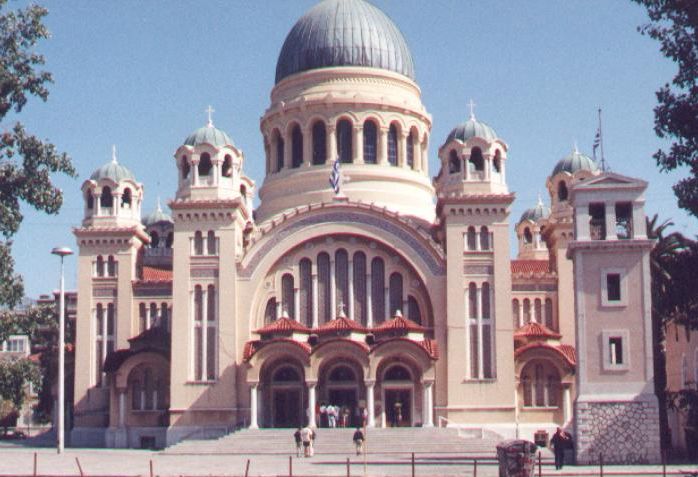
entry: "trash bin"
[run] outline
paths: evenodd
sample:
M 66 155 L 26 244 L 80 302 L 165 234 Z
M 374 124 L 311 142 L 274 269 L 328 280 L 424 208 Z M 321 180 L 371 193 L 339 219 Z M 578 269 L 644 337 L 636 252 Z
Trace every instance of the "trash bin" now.
M 497 446 L 497 454 L 499 465 L 499 477 L 534 477 L 535 457 L 537 446 L 532 442 L 524 440 L 515 439 L 501 442 Z

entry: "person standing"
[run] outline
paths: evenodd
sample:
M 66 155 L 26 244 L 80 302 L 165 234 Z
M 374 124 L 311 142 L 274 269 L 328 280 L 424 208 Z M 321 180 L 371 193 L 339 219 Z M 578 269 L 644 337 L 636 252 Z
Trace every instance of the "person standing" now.
M 320 416 L 319 427 L 328 427 L 328 418 L 327 407 L 325 403 L 323 402 L 319 408 L 320 412 Z
M 363 446 L 364 440 L 365 438 L 363 433 L 359 427 L 357 427 L 355 433 L 354 431 L 353 438 L 352 438 L 356 448 L 356 455 L 360 455 L 363 451 Z
M 300 434 L 304 450 L 304 457 L 309 457 L 312 455 L 310 445 L 311 447 L 312 434 L 312 430 L 307 426 L 301 429 Z
M 337 414 L 337 407 L 331 404 L 327 406 L 327 411 L 329 423 L 329 427 L 331 428 L 335 428 L 336 426 Z
M 296 447 L 297 457 L 301 457 L 302 442 L 301 433 L 301 429 L 299 426 L 298 429 L 295 431 L 294 436 Z
M 555 466 L 557 470 L 563 469 L 564 459 L 564 453 L 568 446 L 568 438 L 566 434 L 562 431 L 560 427 L 558 427 L 555 433 L 551 439 L 551 443 L 553 447 L 555 460 Z

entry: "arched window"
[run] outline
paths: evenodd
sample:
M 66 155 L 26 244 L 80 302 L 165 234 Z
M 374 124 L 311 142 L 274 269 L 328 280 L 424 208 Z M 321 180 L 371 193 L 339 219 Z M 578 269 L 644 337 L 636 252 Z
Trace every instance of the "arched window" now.
M 332 319 L 330 295 L 330 259 L 328 254 L 323 252 L 318 254 L 317 261 L 318 285 L 318 322 L 321 324 Z
M 203 255 L 203 239 L 202 232 L 200 231 L 196 231 L 194 237 L 194 255 Z
M 494 156 L 493 163 L 493 168 L 494 172 L 498 174 L 501 173 L 501 165 L 502 167 L 501 158 L 501 154 L 499 149 L 497 149 Z
M 125 188 L 122 194 L 121 203 L 121 207 L 124 208 L 131 208 L 132 204 L 132 196 L 131 189 L 129 188 Z
M 205 347 L 204 340 L 205 333 L 204 310 L 204 293 L 201 285 L 196 285 L 194 288 L 194 343 L 194 380 L 202 380 L 204 372 L 204 364 L 203 355 Z
M 471 156 L 470 154 L 469 162 L 471 170 L 478 171 L 484 171 L 484 158 L 481 150 L 478 146 L 471 149 Z
M 276 298 L 270 298 L 267 302 L 265 307 L 264 318 L 264 323 L 269 324 L 277 319 L 277 313 Z
M 469 304 L 468 308 L 469 312 L 469 318 L 473 319 L 477 318 L 478 314 L 477 299 L 477 287 L 475 283 L 471 282 L 468 288 L 468 300 Z
M 559 406 L 560 402 L 561 382 L 560 377 L 556 369 L 548 363 L 543 361 L 532 361 L 526 365 L 522 371 L 522 380 L 524 399 L 524 407 L 551 407 L 555 408 Z
M 113 207 L 113 198 L 111 188 L 105 185 L 102 189 L 100 200 L 100 204 L 103 209 L 109 209 Z
M 212 164 L 210 154 L 206 153 L 201 154 L 198 166 L 198 171 L 199 177 L 209 176 L 211 172 L 212 168 Z
M 384 375 L 384 381 L 411 381 L 412 377 L 411 374 L 407 368 L 401 365 L 394 365 L 387 370 Z
M 367 325 L 367 317 L 366 284 L 366 255 L 360 251 L 354 254 L 353 259 L 353 287 L 354 309 L 354 320 L 364 325 Z
M 523 306 L 524 324 L 527 324 L 531 322 L 531 305 L 530 301 L 527 297 L 523 302 Z
M 533 405 L 533 393 L 531 379 L 527 374 L 522 377 L 522 381 L 524 400 L 524 407 L 529 407 Z
M 529 227 L 525 227 L 523 237 L 525 245 L 526 244 L 531 244 L 533 240 L 533 239 L 532 233 Z
M 543 322 L 542 317 L 542 304 L 540 299 L 536 298 L 534 302 L 535 317 L 535 321 L 538 323 L 542 323 Z
M 229 155 L 225 155 L 222 167 L 222 171 L 221 173 L 223 177 L 232 177 L 232 157 Z
M 309 258 L 303 258 L 299 264 L 299 277 L 300 281 L 299 285 L 299 300 L 300 316 L 296 318 L 308 327 L 312 326 L 312 308 L 313 304 L 312 275 L 312 264 Z
M 342 119 L 337 124 L 337 153 L 341 163 L 351 163 L 353 159 L 352 136 L 352 125 L 350 121 L 346 119 Z
M 342 309 L 346 315 L 348 308 L 349 291 L 348 272 L 348 256 L 347 251 L 343 249 L 338 249 L 335 254 L 335 266 L 336 288 L 336 302 L 338 310 Z
M 364 163 L 369 164 L 377 164 L 377 141 L 378 143 L 377 127 L 375 122 L 371 120 L 368 120 L 364 122 L 363 136 L 364 158 Z
M 332 382 L 342 382 L 346 383 L 350 382 L 354 382 L 357 380 L 356 375 L 352 369 L 347 366 L 338 366 L 333 369 L 329 375 L 328 380 Z
M 151 303 L 149 307 L 149 314 L 150 322 L 149 327 L 153 328 L 151 327 L 159 326 L 158 312 L 158 308 L 156 303 Z
M 272 381 L 282 383 L 289 383 L 300 382 L 301 380 L 300 374 L 298 372 L 295 368 L 289 366 L 285 366 L 276 370 L 273 375 Z
M 513 323 L 514 329 L 520 328 L 519 327 L 520 319 L 519 300 L 515 298 L 512 302 L 512 309 Z
M 151 230 L 150 237 L 151 241 L 150 246 L 152 248 L 158 248 L 158 246 L 160 242 L 159 235 L 154 229 L 152 232 Z
M 171 232 L 169 232 L 167 236 L 165 245 L 167 248 L 171 248 L 173 244 L 173 233 Z
M 284 141 L 280 133 L 277 132 L 276 145 L 276 168 L 277 172 L 281 171 L 284 167 L 284 157 L 285 153 L 284 146 Z
M 490 236 L 488 228 L 486 226 L 482 226 L 480 232 L 480 242 L 481 250 L 489 250 L 490 248 Z
M 94 207 L 94 200 L 93 195 L 91 190 L 87 190 L 85 194 L 86 206 L 88 210 L 92 210 Z
M 461 161 L 457 154 L 456 150 L 451 150 L 449 154 L 448 169 L 450 174 L 457 173 L 461 172 Z
M 411 294 L 408 298 L 408 306 L 407 315 L 410 320 L 418 324 L 422 324 L 422 318 L 420 309 L 417 301 Z
M 140 379 L 135 376 L 131 381 L 131 389 L 132 397 L 131 406 L 133 410 L 142 410 L 144 405 L 144 401 L 143 397 L 144 393 Z
M 406 163 L 409 168 L 414 169 L 414 138 L 411 132 L 407 137 L 406 142 Z
M 217 253 L 217 239 L 213 231 L 209 231 L 208 230 L 206 244 L 207 242 L 207 254 L 210 255 L 216 255 Z
M 282 310 L 287 313 L 290 318 L 295 319 L 295 311 L 294 288 L 294 278 L 292 274 L 287 273 L 282 276 L 281 284 L 282 292 Z
M 545 301 L 545 324 L 549 329 L 553 330 L 555 329 L 553 311 L 553 304 L 551 299 L 547 298 Z
M 314 123 L 312 130 L 313 150 L 312 163 L 315 165 L 325 164 L 326 160 L 326 129 L 325 125 L 321 120 Z
M 392 318 L 399 309 L 404 315 L 407 310 L 403 310 L 403 276 L 399 273 L 395 272 L 390 275 L 389 286 L 389 290 L 390 306 L 389 311 Z
M 477 249 L 477 233 L 475 227 L 471 226 L 470 226 L 467 231 L 467 250 L 473 251 Z
M 116 276 L 117 266 L 116 262 L 113 256 L 109 255 L 107 261 L 107 275 L 110 277 L 114 277 Z
M 491 319 L 490 294 L 490 284 L 486 282 L 482 284 L 481 292 L 482 314 L 482 319 Z
M 181 168 L 182 174 L 182 179 L 187 179 L 190 173 L 191 168 L 188 160 L 187 156 L 182 156 L 181 162 L 182 166 Z
M 105 276 L 105 266 L 103 256 L 99 255 L 96 260 L 96 267 L 95 274 L 97 277 L 101 277 Z
M 295 168 L 300 167 L 303 161 L 303 136 L 299 125 L 295 125 L 292 130 L 292 167 Z
M 398 130 L 396 124 L 391 124 L 389 128 L 388 135 L 388 161 L 390 165 L 396 166 L 398 159 Z
M 568 198 L 568 190 L 565 182 L 561 180 L 558 184 L 558 189 L 557 193 L 559 202 L 560 201 L 566 201 Z
M 376 256 L 371 263 L 372 311 L 372 316 L 375 323 L 382 323 L 385 319 L 385 291 L 384 293 L 385 285 L 385 268 L 383 260 Z

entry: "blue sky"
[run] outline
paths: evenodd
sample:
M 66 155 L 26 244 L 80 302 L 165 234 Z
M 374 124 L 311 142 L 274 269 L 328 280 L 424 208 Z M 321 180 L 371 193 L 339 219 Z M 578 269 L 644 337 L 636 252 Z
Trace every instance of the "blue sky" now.
M 269 103 L 276 62 L 283 40 L 294 23 L 315 1 L 308 0 L 210 1 L 204 2 L 123 0 L 118 2 L 45 0 L 50 12 L 46 22 L 53 36 L 39 46 L 55 79 L 47 104 L 33 99 L 19 117 L 31 132 L 48 139 L 71 155 L 80 177 L 74 180 L 59 176 L 56 181 L 66 194 L 61 214 L 49 217 L 24 207 L 25 219 L 13 245 L 17 271 L 24 276 L 27 296 L 35 296 L 57 288 L 59 264 L 49 253 L 53 246 L 66 244 L 76 249 L 71 229 L 82 221 L 81 182 L 109 158 L 114 143 L 120 162 L 130 168 L 145 186 L 145 214 L 154 209 L 157 198 L 172 199 L 177 185 L 173 153 L 190 132 L 206 123 L 205 107 L 213 105 L 215 125 L 227 132 L 246 155 L 245 172 L 261 186 L 264 176 L 264 155 L 258 120 Z M 662 143 L 653 132 L 654 91 L 674 75 L 675 65 L 661 56 L 656 43 L 635 31 L 646 19 L 645 10 L 628 0 L 506 1 L 440 0 L 374 0 L 400 27 L 411 49 L 425 106 L 434 118 L 429 153 L 431 175 L 438 173 L 436 152 L 452 128 L 467 118 L 467 101 L 475 100 L 477 117 L 491 125 L 509 146 L 508 183 L 517 196 L 510 221 L 516 222 L 525 209 L 534 205 L 540 192 L 548 203 L 545 181 L 556 162 L 572 150 L 575 139 L 581 151 L 589 154 L 597 125 L 597 107 L 603 107 L 606 158 L 614 171 L 650 181 L 646 210 L 674 220 L 678 231 L 692 235 L 698 233 L 697 221 L 678 209 L 670 187 L 682 174 L 660 174 L 651 155 Z M 75 257 L 67 259 L 67 287 L 75 287 Z M 8 116 L 2 126 L 7 129 L 16 118 Z

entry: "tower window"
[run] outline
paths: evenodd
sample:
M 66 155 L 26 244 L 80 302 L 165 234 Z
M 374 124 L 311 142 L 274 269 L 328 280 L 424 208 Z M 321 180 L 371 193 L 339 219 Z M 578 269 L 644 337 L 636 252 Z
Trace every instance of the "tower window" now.
M 190 173 L 190 165 L 188 161 L 187 156 L 182 156 L 181 162 L 182 164 L 182 179 L 187 179 Z
M 276 142 L 276 160 L 277 166 L 276 170 L 281 171 L 284 166 L 284 157 L 285 153 L 284 146 L 284 142 L 283 138 L 278 134 Z
M 531 244 L 533 240 L 532 232 L 531 232 L 530 228 L 526 227 L 524 230 L 524 234 L 523 235 L 525 244 Z
M 230 155 L 226 155 L 222 166 L 222 176 L 225 177 L 232 177 L 232 159 Z
M 388 161 L 390 165 L 396 166 L 398 158 L 398 132 L 397 128 L 395 124 L 391 124 L 388 133 Z
M 89 189 L 86 193 L 86 206 L 88 210 L 92 210 L 94 206 L 94 199 L 92 193 Z
M 616 226 L 616 234 L 618 239 L 628 239 L 632 238 L 632 204 L 628 202 L 615 204 Z
M 157 232 L 158 231 L 151 231 L 150 236 L 151 240 L 150 244 L 151 248 L 157 248 L 159 244 L 159 236 Z
M 368 120 L 364 122 L 363 140 L 364 142 L 364 163 L 369 164 L 377 164 L 377 128 L 375 122 Z
M 104 186 L 100 198 L 100 204 L 103 209 L 109 209 L 113 207 L 113 198 L 111 189 L 108 186 Z
M 449 154 L 448 170 L 450 174 L 459 173 L 461 170 L 461 162 L 456 151 L 452 149 Z
M 558 200 L 561 202 L 566 201 L 568 198 L 568 190 L 565 182 L 561 180 L 558 184 Z
M 122 194 L 121 207 L 126 208 L 130 208 L 132 204 L 132 194 L 130 189 L 126 188 Z
M 407 150 L 406 151 L 406 160 L 408 168 L 414 169 L 414 138 L 412 133 L 410 133 L 407 138 L 406 143 Z
M 477 147 L 473 147 L 471 151 L 469 162 L 471 165 L 471 170 L 478 171 L 484 171 L 484 158 L 481 149 Z
M 300 126 L 294 125 L 292 132 L 292 168 L 299 168 L 303 161 L 303 137 Z
M 212 168 L 212 164 L 210 156 L 208 153 L 203 153 L 200 157 L 198 168 L 198 172 L 200 177 L 209 176 Z
M 326 131 L 325 124 L 318 120 L 313 126 L 312 132 L 313 138 L 313 156 L 312 161 L 314 165 L 320 165 L 326 163 Z
M 496 173 L 501 173 L 501 154 L 499 150 L 496 150 L 493 162 L 493 168 Z
M 353 151 L 352 144 L 352 123 L 344 118 L 337 123 L 337 153 L 341 163 L 351 163 Z
M 616 273 L 610 273 L 606 275 L 607 301 L 620 301 L 621 297 L 620 280 L 620 274 Z
M 622 365 L 624 362 L 622 337 L 609 337 L 609 360 L 610 364 L 615 365 Z
M 589 205 L 590 234 L 592 240 L 606 240 L 605 210 L 605 204 L 601 203 L 593 203 Z

